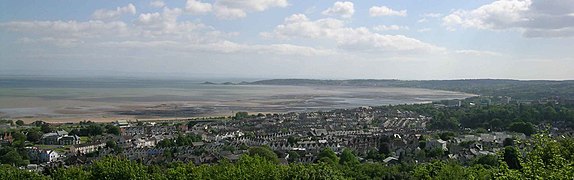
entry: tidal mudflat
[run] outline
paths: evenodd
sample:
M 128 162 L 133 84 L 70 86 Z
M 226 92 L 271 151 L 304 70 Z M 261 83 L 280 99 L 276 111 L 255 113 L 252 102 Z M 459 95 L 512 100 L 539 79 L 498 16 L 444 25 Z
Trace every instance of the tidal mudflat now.
M 373 87 L 323 86 L 282 86 L 260 85 L 231 85 L 203 84 L 198 81 L 173 81 L 157 80 L 151 81 L 135 80 L 75 80 L 71 82 L 67 80 L 14 80 L 3 79 L 0 85 L 0 116 L 23 119 L 29 121 L 41 120 L 48 121 L 72 122 L 85 120 L 100 121 L 110 121 L 127 118 L 166 118 L 171 117 L 178 118 L 208 116 L 228 116 L 237 111 L 246 111 L 254 113 L 261 112 L 267 113 L 274 112 L 278 113 L 296 111 L 326 110 L 340 108 L 349 108 L 363 106 L 375 106 L 393 104 L 425 103 L 437 100 L 466 98 L 474 95 L 465 93 L 424 89 L 408 88 Z

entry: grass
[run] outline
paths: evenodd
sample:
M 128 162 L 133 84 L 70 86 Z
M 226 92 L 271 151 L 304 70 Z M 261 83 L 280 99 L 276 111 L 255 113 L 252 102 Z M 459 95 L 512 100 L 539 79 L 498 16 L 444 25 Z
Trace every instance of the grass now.
M 83 144 L 88 142 L 90 138 L 87 136 L 80 136 L 80 143 Z

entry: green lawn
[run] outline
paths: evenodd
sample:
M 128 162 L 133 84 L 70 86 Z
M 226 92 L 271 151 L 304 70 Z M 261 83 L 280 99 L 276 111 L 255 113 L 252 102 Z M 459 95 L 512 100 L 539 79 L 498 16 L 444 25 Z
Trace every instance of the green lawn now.
M 87 136 L 80 136 L 80 142 L 81 144 L 86 143 L 89 141 L 89 137 Z

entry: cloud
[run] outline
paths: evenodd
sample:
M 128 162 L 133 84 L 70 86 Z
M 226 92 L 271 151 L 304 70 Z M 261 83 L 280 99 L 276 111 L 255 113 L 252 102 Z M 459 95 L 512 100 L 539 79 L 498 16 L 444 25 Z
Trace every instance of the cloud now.
M 400 11 L 394 10 L 385 6 L 374 6 L 370 8 L 369 11 L 370 16 L 374 17 L 379 16 L 407 16 L 407 10 L 398 10 Z
M 424 16 L 422 17 L 437 18 L 442 16 L 442 14 L 438 13 L 426 13 L 422 15 Z
M 423 32 L 428 32 L 432 30 L 433 29 L 427 28 L 420 28 L 422 29 L 418 29 L 417 31 L 422 33 Z
M 336 1 L 333 6 L 327 9 L 322 12 L 323 15 L 336 16 L 340 16 L 344 18 L 351 18 L 354 13 L 354 5 L 352 2 L 344 1 L 346 2 Z
M 442 16 L 442 14 L 438 13 L 426 13 L 420 16 L 423 17 L 416 22 L 419 23 L 424 23 L 429 21 L 429 19 L 434 19 L 438 18 Z
M 277 7 L 286 7 L 289 5 L 287 0 L 216 0 L 213 5 L 214 12 L 216 17 L 220 19 L 236 19 L 246 17 L 248 12 L 257 12 L 264 11 L 270 8 Z
M 5 29 L 16 32 L 25 33 L 36 36 L 53 37 L 80 38 L 96 38 L 108 35 L 114 35 L 119 36 L 127 34 L 128 26 L 126 23 L 119 21 L 106 22 L 98 20 L 92 20 L 83 22 L 73 21 L 11 21 L 13 22 L 0 23 L 0 29 Z
M 488 51 L 470 50 L 458 50 L 453 52 L 456 54 L 468 56 L 501 56 L 503 55 L 497 52 Z
M 267 33 L 262 33 L 262 36 L 269 38 L 290 39 L 296 38 L 311 39 L 321 39 L 329 41 L 334 41 L 337 45 L 340 48 L 352 51 L 377 52 L 403 52 L 407 51 L 419 53 L 440 52 L 446 49 L 426 43 L 419 40 L 401 35 L 386 35 L 375 33 L 364 27 L 353 28 L 345 27 L 345 23 L 341 20 L 329 18 L 314 20 L 316 21 L 309 20 L 304 14 L 295 14 L 285 18 L 283 24 L 276 26 L 273 32 Z
M 162 7 L 166 6 L 165 2 L 161 0 L 152 0 L 154 1 L 150 2 L 150 6 L 158 8 L 162 8 Z
M 379 26 L 374 26 L 372 29 L 376 31 L 383 31 L 400 30 L 409 30 L 409 27 L 407 26 L 391 25 L 377 25 Z
M 119 18 L 120 15 L 125 14 L 130 14 L 135 15 L 136 13 L 136 9 L 134 5 L 131 3 L 124 7 L 118 7 L 114 10 L 99 9 L 95 11 L 92 15 L 93 18 L 98 20 L 115 19 Z
M 331 49 L 317 48 L 286 43 L 272 44 L 250 44 L 233 42 L 227 39 L 237 34 L 233 32 L 221 32 L 210 26 L 204 24 L 178 20 L 183 14 L 183 10 L 178 8 L 170 8 L 164 7 L 163 11 L 146 13 L 141 14 L 129 24 L 122 21 L 104 21 L 100 20 L 80 21 L 16 21 L 0 23 L 0 30 L 13 31 L 21 37 L 16 42 L 31 47 L 73 48 L 85 48 L 92 52 L 107 52 L 113 50 L 129 48 L 140 51 L 150 52 L 165 51 L 178 53 L 191 54 L 200 52 L 265 54 L 297 56 L 322 56 L 339 54 Z M 33 46 L 35 44 L 41 46 Z
M 498 0 L 488 4 L 484 5 L 472 10 L 457 10 L 448 15 L 443 18 L 443 25 L 449 30 L 455 30 L 459 27 L 466 28 L 487 29 L 492 30 L 515 29 L 522 31 L 524 37 L 569 37 L 574 35 L 574 16 L 571 15 L 574 13 L 574 0 Z
M 208 3 L 203 3 L 198 0 L 187 0 L 185 10 L 193 14 L 204 14 L 212 11 L 212 5 Z

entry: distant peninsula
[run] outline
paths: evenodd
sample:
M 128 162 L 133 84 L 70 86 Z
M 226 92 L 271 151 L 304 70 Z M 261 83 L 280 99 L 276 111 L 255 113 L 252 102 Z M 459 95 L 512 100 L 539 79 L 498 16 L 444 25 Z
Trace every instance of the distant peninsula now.
M 350 86 L 393 87 L 416 88 L 420 88 L 463 92 L 482 95 L 493 96 L 505 96 L 512 95 L 513 98 L 524 99 L 556 98 L 569 99 L 574 99 L 574 80 L 559 81 L 547 80 L 522 80 L 500 79 L 472 79 L 450 80 L 407 80 L 385 79 L 362 79 L 340 80 L 297 79 L 271 79 L 245 83 L 252 85 L 283 85 L 306 86 Z

